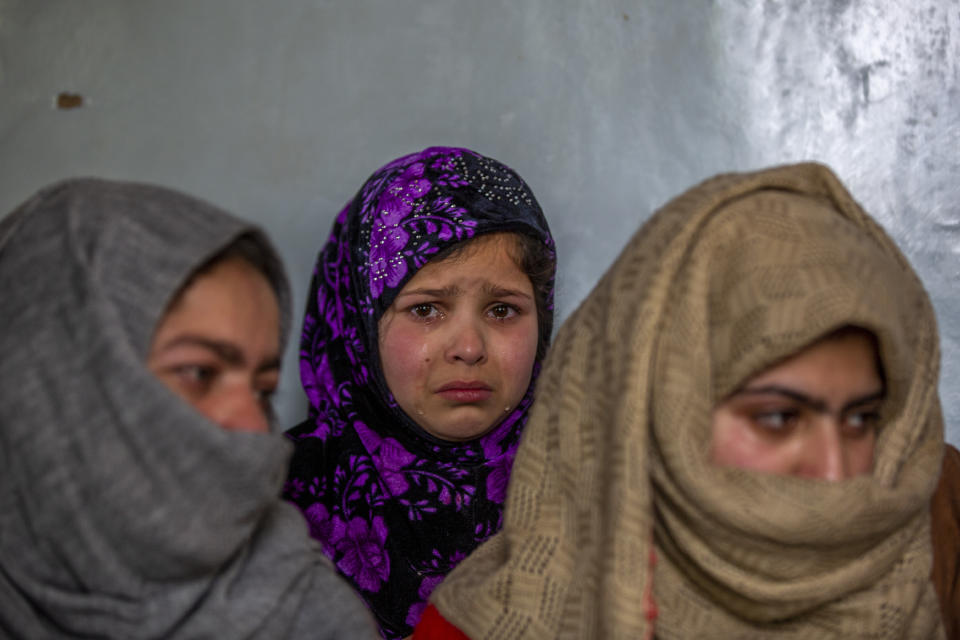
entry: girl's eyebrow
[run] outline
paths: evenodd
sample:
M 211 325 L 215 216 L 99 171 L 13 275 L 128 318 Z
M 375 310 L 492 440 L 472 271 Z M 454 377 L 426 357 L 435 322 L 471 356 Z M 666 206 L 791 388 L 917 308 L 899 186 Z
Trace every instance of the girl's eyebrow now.
M 409 296 L 425 296 L 435 298 L 448 298 L 463 295 L 464 291 L 457 285 L 440 288 L 419 288 L 401 292 L 397 295 L 397 299 L 403 298 Z M 519 290 L 500 286 L 491 282 L 485 282 L 481 287 L 482 292 L 486 295 L 493 297 L 520 297 L 528 299 L 532 299 L 531 295 Z
M 462 289 L 455 285 L 441 288 L 419 288 L 400 292 L 397 296 L 397 299 L 404 297 L 418 295 L 440 298 L 457 296 L 463 293 Z
M 482 290 L 485 295 L 496 298 L 519 297 L 532 300 L 532 296 L 525 292 L 518 290 L 499 286 L 497 284 L 488 282 L 483 285 Z
M 773 394 L 785 396 L 819 413 L 829 412 L 829 408 L 823 399 L 815 398 L 804 393 L 778 385 L 766 385 L 761 387 L 743 388 L 730 396 Z M 840 413 L 844 413 L 858 406 L 881 400 L 885 397 L 885 390 L 882 389 L 850 400 L 841 407 Z

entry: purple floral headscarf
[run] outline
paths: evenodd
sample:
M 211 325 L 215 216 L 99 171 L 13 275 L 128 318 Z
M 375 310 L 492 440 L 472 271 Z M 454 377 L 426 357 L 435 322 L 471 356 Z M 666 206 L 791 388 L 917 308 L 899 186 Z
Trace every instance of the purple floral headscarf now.
M 502 510 L 510 469 L 532 399 L 533 381 L 519 405 L 494 430 L 470 442 L 448 442 L 428 434 L 397 406 L 384 380 L 377 345 L 377 322 L 401 289 L 431 257 L 450 246 L 491 232 L 515 232 L 539 239 L 553 256 L 553 241 L 540 208 L 528 186 L 512 169 L 467 149 L 435 147 L 394 160 L 373 174 L 339 215 L 314 271 L 303 327 L 300 352 L 301 379 L 311 405 L 308 419 L 287 433 L 297 447 L 284 495 L 299 506 L 309 521 L 312 534 L 374 612 L 385 638 L 400 638 L 412 633 L 431 591 L 458 562 L 501 527 Z M 552 282 L 546 304 L 552 305 Z M 541 365 L 534 365 L 534 380 Z

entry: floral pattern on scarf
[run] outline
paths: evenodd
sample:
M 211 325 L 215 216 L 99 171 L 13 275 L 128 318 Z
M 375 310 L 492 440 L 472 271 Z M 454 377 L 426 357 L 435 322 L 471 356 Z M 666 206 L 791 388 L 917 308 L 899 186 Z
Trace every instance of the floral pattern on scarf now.
M 532 387 L 540 366 L 536 362 L 531 386 L 519 404 L 494 430 L 472 441 L 452 443 L 430 436 L 397 406 L 384 381 L 377 348 L 377 322 L 407 281 L 439 251 L 486 233 L 515 232 L 538 238 L 552 253 L 554 244 L 539 206 L 522 178 L 504 165 L 466 149 L 432 148 L 393 161 L 376 172 L 337 217 L 330 239 L 321 252 L 313 276 L 301 341 L 300 364 L 302 384 L 310 402 L 309 419 L 287 432 L 296 449 L 284 495 L 300 507 L 309 521 L 311 533 L 372 609 L 386 639 L 408 636 L 424 609 L 427 597 L 457 563 L 500 527 L 509 472 L 532 399 Z

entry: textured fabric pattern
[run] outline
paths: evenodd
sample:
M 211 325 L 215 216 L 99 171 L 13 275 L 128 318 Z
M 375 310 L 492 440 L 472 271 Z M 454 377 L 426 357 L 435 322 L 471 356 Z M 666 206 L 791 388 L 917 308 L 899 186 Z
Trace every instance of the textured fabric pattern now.
M 501 531 L 456 569 L 431 598 L 444 616 L 472 638 L 723 638 L 942 638 L 931 572 L 929 503 L 943 456 L 943 427 L 937 392 L 939 350 L 933 310 L 923 287 L 901 253 L 824 166 L 805 164 L 713 178 L 674 199 L 650 219 L 559 333 L 542 375 L 535 407 L 516 460 Z M 712 407 L 746 379 L 832 330 L 851 323 L 875 332 L 888 380 L 873 473 L 836 483 L 723 468 L 709 463 Z
M 297 445 L 285 494 L 303 510 L 318 541 L 375 612 L 385 638 L 408 636 L 421 615 L 429 594 L 445 575 L 478 544 L 499 529 L 509 473 L 532 398 L 533 380 L 523 400 L 490 432 L 469 442 L 453 443 L 430 436 L 397 406 L 383 378 L 378 349 L 378 321 L 408 280 L 437 252 L 484 234 L 513 231 L 540 240 L 552 255 L 553 243 L 546 222 L 531 190 L 515 172 L 498 162 L 465 149 L 435 147 L 397 159 L 375 172 L 336 219 L 331 236 L 319 256 L 311 284 L 301 341 L 301 379 L 310 402 L 309 419 L 288 432 Z
M 0 222 L 0 584 L 0 636 L 7 638 L 264 638 L 311 638 L 376 637 L 366 610 L 309 537 L 301 515 L 278 497 L 292 447 L 282 436 L 224 431 L 175 396 L 145 367 L 152 334 L 168 303 L 193 271 L 239 235 L 250 234 L 274 257 L 273 282 L 285 318 L 290 299 L 281 265 L 265 237 L 249 225 L 200 201 L 159 187 L 85 179 L 59 183 L 37 194 Z

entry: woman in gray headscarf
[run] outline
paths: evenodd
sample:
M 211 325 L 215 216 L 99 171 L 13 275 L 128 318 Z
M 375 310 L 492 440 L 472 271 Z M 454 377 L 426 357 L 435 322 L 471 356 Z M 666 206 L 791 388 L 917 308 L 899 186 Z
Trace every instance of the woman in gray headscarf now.
M 205 203 L 160 187 L 95 180 L 74 180 L 41 191 L 0 222 L 0 632 L 0 638 L 363 638 L 376 634 L 364 608 L 332 570 L 295 508 L 278 499 L 291 447 L 280 434 L 250 433 L 268 430 L 268 404 L 288 323 L 289 288 L 277 255 L 261 231 Z M 230 308 L 210 314 L 218 300 Z

